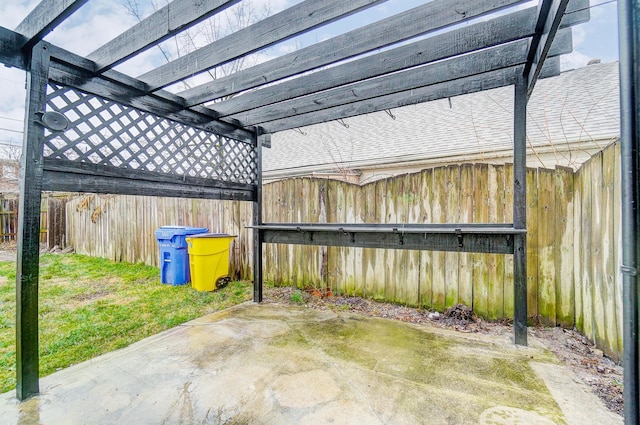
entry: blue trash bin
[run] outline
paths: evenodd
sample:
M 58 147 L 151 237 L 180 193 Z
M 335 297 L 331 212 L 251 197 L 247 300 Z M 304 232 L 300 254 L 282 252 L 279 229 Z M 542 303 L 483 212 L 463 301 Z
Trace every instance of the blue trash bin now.
M 208 229 L 204 228 L 185 226 L 162 226 L 155 232 L 159 247 L 159 261 L 161 284 L 182 285 L 190 282 L 190 266 L 186 238 L 187 236 L 196 234 L 207 233 Z

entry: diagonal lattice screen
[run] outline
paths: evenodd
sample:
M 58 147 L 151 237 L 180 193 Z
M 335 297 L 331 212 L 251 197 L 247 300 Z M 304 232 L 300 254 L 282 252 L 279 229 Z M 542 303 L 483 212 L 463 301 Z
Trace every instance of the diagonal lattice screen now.
M 161 117 L 75 90 L 71 88 L 50 83 L 47 95 L 47 109 L 64 114 L 70 123 L 68 129 L 62 133 L 46 133 L 44 157 L 112 166 L 128 169 L 162 173 L 171 175 L 196 177 L 245 184 L 256 184 L 256 157 L 255 146 L 220 136 Z

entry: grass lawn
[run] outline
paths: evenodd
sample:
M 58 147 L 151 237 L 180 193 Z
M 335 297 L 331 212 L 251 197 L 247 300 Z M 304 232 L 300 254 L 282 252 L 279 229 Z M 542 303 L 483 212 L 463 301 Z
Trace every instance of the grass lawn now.
M 74 254 L 67 255 L 43 254 L 40 260 L 39 322 L 40 350 L 40 375 L 45 376 L 55 371 L 122 347 L 195 318 L 251 299 L 252 288 L 249 282 L 233 282 L 216 292 L 197 292 L 188 285 L 180 286 L 163 285 L 159 283 L 159 269 L 139 264 L 115 263 L 107 260 Z M 15 389 L 15 262 L 0 262 L 0 393 Z

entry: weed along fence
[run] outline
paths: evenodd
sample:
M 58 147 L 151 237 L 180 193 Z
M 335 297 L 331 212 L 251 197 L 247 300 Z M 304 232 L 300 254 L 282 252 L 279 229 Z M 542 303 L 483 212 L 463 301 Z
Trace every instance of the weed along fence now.
M 610 355 L 617 359 L 622 349 L 620 237 L 619 147 L 615 144 L 596 155 L 576 172 L 568 168 L 527 170 L 527 223 L 528 311 L 532 321 L 551 326 L 576 327 Z M 399 303 L 442 310 L 457 303 L 471 305 L 476 313 L 490 319 L 513 317 L 513 255 L 266 244 L 264 250 L 264 278 L 280 285 L 292 284 L 302 287 L 331 288 L 334 293 L 351 294 Z M 264 186 L 263 218 L 269 222 L 350 223 L 506 223 L 512 221 L 512 165 L 464 164 L 430 169 L 359 186 L 332 180 L 301 178 L 278 181 Z M 232 270 L 235 277 L 251 278 L 252 235 L 245 226 L 251 224 L 251 209 L 243 202 L 121 196 L 86 195 L 67 203 L 67 236 L 77 252 L 119 260 L 157 265 L 157 247 L 153 231 L 159 226 L 173 224 L 199 226 L 240 236 L 232 244 Z

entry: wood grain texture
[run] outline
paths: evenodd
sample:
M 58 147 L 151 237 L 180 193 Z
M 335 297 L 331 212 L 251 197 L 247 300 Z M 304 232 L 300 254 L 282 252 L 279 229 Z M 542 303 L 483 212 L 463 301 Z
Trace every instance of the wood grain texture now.
M 473 254 L 473 310 L 478 314 L 488 318 L 489 310 L 489 290 L 488 285 L 489 279 L 488 258 L 488 254 Z M 484 223 L 488 222 L 489 214 L 488 183 L 488 164 L 474 164 L 474 206 L 473 223 Z
M 445 168 L 445 218 L 444 222 L 449 223 L 460 223 L 460 194 L 461 170 L 459 165 L 452 165 Z M 451 307 L 457 304 L 459 300 L 459 253 L 454 253 L 448 252 L 444 254 L 445 278 L 445 308 Z
M 618 345 L 618 334 L 616 296 L 616 284 L 615 279 L 619 265 L 615 265 L 615 260 L 617 244 L 615 230 L 615 209 L 614 200 L 616 189 L 614 185 L 615 181 L 615 149 L 608 149 L 602 152 L 603 177 L 602 198 L 602 228 L 603 289 L 602 293 L 604 312 L 606 347 L 605 351 L 609 356 L 616 357 L 615 353 L 622 350 Z
M 554 258 L 557 246 L 554 242 L 556 213 L 554 175 L 552 170 L 539 170 L 538 177 L 539 192 L 538 207 L 538 288 L 537 292 L 539 319 L 545 326 L 556 326 L 556 296 L 555 291 L 556 275 Z
M 473 216 L 474 206 L 474 169 L 472 164 L 461 164 L 460 173 L 460 200 L 459 219 L 460 223 L 472 223 L 474 218 Z M 468 306 L 473 306 L 473 254 L 464 253 L 459 255 L 458 266 L 458 301 Z
M 446 300 L 446 274 L 445 253 L 441 252 L 432 252 L 432 308 L 440 311 L 444 311 Z M 433 168 L 433 174 L 432 189 L 433 193 L 432 204 L 432 217 L 433 223 L 446 223 L 446 167 Z
M 556 242 L 554 257 L 556 297 L 555 303 L 557 324 L 571 330 L 575 324 L 575 308 L 573 248 L 574 236 L 574 175 L 573 170 L 557 166 L 554 173 L 555 199 L 556 209 L 554 227 L 554 239 L 560 243 Z
M 538 192 L 539 188 L 538 183 L 538 169 L 526 169 L 526 195 L 527 213 L 526 217 L 527 237 L 526 246 L 527 268 L 527 308 L 529 320 L 535 325 L 538 320 L 538 268 L 539 250 L 538 239 L 540 231 L 538 217 L 539 213 L 538 204 Z
M 604 185 L 602 157 L 602 153 L 598 153 L 591 160 L 591 218 L 590 222 L 591 226 L 591 255 L 592 259 L 591 268 L 592 286 L 591 291 L 593 311 L 593 339 L 600 345 L 606 345 L 606 317 L 605 315 L 606 285 L 604 273 L 604 257 L 603 236 L 605 232 L 603 225 L 603 212 L 602 208 L 604 195 L 603 191 Z
M 504 274 L 503 297 L 503 317 L 510 318 L 514 317 L 514 255 L 506 255 L 504 258 Z M 513 164 L 505 164 L 504 171 L 504 222 L 513 223 L 513 215 L 514 193 L 513 187 L 514 181 L 514 169 Z

